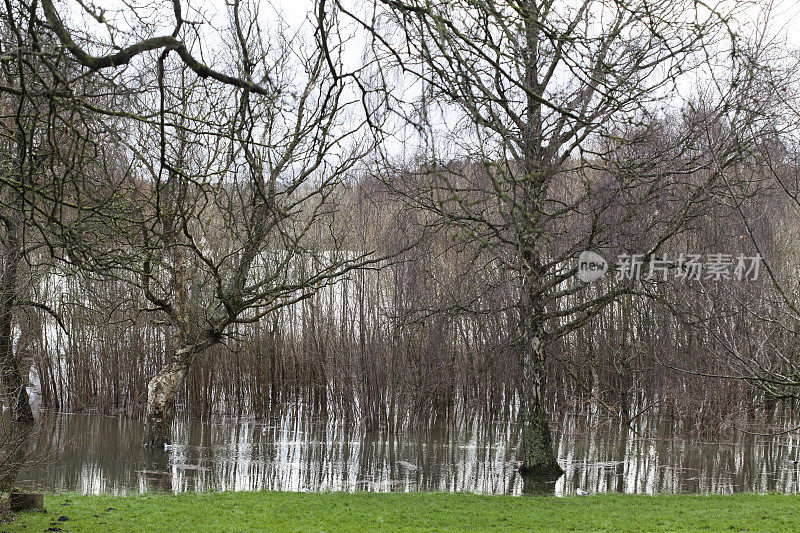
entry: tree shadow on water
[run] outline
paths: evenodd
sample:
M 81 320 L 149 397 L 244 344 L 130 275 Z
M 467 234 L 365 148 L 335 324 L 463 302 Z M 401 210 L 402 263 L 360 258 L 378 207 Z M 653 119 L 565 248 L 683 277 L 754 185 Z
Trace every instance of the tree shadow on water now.
M 37 433 L 37 429 L 31 424 L 14 422 L 4 419 L 0 423 L 0 491 L 6 492 L 14 488 L 20 471 L 25 467 L 30 465 L 35 459 L 31 444 Z
M 523 483 L 523 487 L 522 491 L 523 495 L 546 496 L 554 496 L 556 483 L 563 475 L 546 475 L 526 474 L 521 473 L 517 474 L 522 478 Z
M 166 450 L 157 448 L 143 451 L 144 457 L 145 470 L 140 470 L 138 473 L 145 478 L 145 485 L 148 492 L 173 492 L 174 487 L 172 470 L 170 460 L 170 454 Z

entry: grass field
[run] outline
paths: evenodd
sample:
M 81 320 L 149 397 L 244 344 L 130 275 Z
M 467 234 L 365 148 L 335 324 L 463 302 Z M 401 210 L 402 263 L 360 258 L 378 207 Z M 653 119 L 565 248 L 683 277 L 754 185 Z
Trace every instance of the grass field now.
M 672 495 L 598 495 L 568 498 L 492 496 L 437 493 L 327 493 L 313 494 L 270 492 L 226 492 L 222 493 L 185 493 L 174 495 L 88 496 L 69 494 L 45 496 L 46 512 L 21 513 L 14 522 L 0 525 L 0 531 L 176 531 L 199 532 L 222 531 L 365 531 L 379 529 L 392 531 L 521 530 L 565 531 L 677 531 L 681 530 L 740 531 L 800 531 L 800 496 L 772 494 L 766 495 L 749 494 L 724 496 Z

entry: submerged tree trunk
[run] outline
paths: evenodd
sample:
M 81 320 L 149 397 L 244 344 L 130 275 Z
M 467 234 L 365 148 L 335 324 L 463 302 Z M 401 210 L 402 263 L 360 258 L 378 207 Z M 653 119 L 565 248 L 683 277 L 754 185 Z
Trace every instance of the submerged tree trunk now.
M 4 251 L 2 270 L 0 274 L 0 370 L 3 384 L 10 408 L 12 420 L 24 423 L 29 423 L 35 421 L 33 415 L 26 387 L 26 380 L 22 371 L 19 353 L 14 351 L 12 326 L 14 309 L 18 299 L 18 271 L 21 258 L 20 243 L 21 222 L 18 214 L 14 214 L 6 221 L 7 233 L 6 247 Z
M 539 320 L 534 316 L 522 317 L 522 330 L 523 341 L 520 351 L 523 383 L 521 389 L 520 419 L 522 436 L 521 458 L 523 462 L 519 472 L 527 475 L 560 476 L 563 472 L 555 457 L 548 417 L 546 412 L 545 393 L 546 377 L 544 347 L 544 333 Z
M 545 359 L 544 298 L 543 283 L 546 273 L 540 257 L 544 205 L 551 176 L 548 164 L 548 151 L 543 144 L 544 123 L 541 104 L 542 86 L 539 79 L 541 26 L 538 8 L 534 2 L 523 2 L 525 47 L 523 54 L 526 107 L 525 120 L 521 141 L 523 179 L 520 179 L 522 212 L 516 213 L 520 260 L 522 271 L 522 298 L 520 308 L 520 330 L 521 342 L 519 348 L 522 375 L 520 417 L 522 436 L 522 465 L 520 472 L 525 475 L 558 476 L 564 473 L 554 456 L 545 399 L 546 372 Z
M 175 407 L 177 396 L 186 376 L 191 357 L 197 350 L 193 347 L 180 347 L 172 358 L 148 383 L 148 391 L 145 420 L 144 446 L 150 448 L 162 448 L 170 442 L 170 429 L 176 413 Z
M 527 475 L 558 476 L 564 473 L 557 461 L 553 451 L 552 440 L 546 408 L 546 370 L 545 347 L 547 340 L 544 321 L 544 296 L 543 283 L 545 273 L 537 252 L 536 234 L 533 230 L 523 232 L 520 239 L 521 259 L 523 269 L 519 324 L 520 343 L 518 347 L 522 374 L 520 415 L 520 423 L 522 434 L 521 458 L 523 463 L 520 472 Z M 530 200 L 529 205 L 536 206 L 536 201 Z M 533 213 L 536 207 L 531 207 L 528 213 Z

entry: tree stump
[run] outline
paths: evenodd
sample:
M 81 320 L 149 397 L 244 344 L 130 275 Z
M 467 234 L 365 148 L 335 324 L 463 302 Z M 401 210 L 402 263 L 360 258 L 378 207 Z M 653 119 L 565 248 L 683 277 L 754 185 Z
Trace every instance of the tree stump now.
M 44 511 L 43 500 L 44 495 L 41 493 L 22 493 L 14 491 L 9 494 L 9 507 L 11 511 L 16 512 L 35 509 Z

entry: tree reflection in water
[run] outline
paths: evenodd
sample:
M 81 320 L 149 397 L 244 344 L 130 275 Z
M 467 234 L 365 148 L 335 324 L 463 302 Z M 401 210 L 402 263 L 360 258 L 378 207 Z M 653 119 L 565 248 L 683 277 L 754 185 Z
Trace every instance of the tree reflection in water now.
M 513 422 L 496 417 L 490 422 L 474 417 L 394 434 L 365 431 L 362 427 L 307 412 L 295 404 L 267 421 L 224 418 L 205 420 L 182 418 L 175 422 L 174 434 L 181 437 L 165 451 L 146 452 L 141 446 L 142 423 L 135 420 L 89 415 L 52 415 L 45 419 L 33 445 L 47 460 L 24 469 L 18 476 L 19 486 L 54 491 L 102 492 L 234 490 L 342 491 L 459 491 L 514 494 L 543 493 L 562 495 L 575 493 L 578 488 L 590 492 L 712 492 L 765 491 L 798 492 L 797 448 L 800 440 L 796 434 L 764 438 L 742 433 L 728 441 L 708 442 L 677 434 L 652 420 L 643 421 L 635 432 L 581 416 L 565 416 L 558 422 L 555 438 L 559 460 L 567 472 L 559 479 L 525 479 L 517 472 L 516 449 L 518 439 Z

